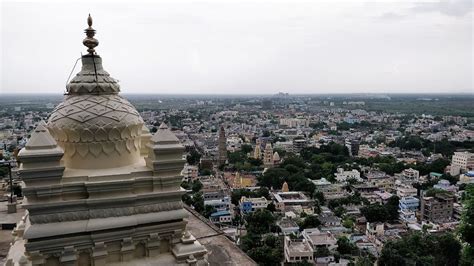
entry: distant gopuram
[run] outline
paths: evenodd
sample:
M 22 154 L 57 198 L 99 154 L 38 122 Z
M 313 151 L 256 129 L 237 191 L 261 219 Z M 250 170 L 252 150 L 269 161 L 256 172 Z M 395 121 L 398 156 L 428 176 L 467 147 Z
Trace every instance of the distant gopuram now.
M 219 166 L 226 164 L 228 158 L 227 157 L 227 141 L 225 133 L 225 130 L 223 126 L 221 126 L 219 131 L 218 144 L 218 162 Z

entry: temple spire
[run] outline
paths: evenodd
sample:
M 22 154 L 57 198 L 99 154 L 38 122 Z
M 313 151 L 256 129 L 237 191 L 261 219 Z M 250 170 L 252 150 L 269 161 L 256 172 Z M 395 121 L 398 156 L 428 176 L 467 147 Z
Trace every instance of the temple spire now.
M 98 46 L 99 43 L 97 39 L 94 38 L 94 37 L 96 30 L 92 28 L 93 20 L 89 13 L 89 15 L 87 21 L 89 27 L 83 31 L 86 33 L 86 37 L 83 41 L 84 46 L 88 47 L 88 50 L 89 54 L 93 55 L 95 53 L 95 49 L 94 48 Z

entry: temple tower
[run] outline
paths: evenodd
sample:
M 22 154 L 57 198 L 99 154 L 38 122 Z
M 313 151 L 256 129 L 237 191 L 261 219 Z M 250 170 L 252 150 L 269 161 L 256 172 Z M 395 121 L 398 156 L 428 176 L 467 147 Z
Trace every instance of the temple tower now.
M 273 149 L 271 143 L 268 142 L 265 147 L 264 151 L 264 155 L 263 162 L 265 168 L 271 168 L 274 166 L 273 155 Z
M 254 150 L 254 154 L 253 155 L 254 159 L 261 159 L 261 145 L 259 140 L 257 140 L 256 145 Z
M 186 230 L 187 214 L 182 205 L 181 197 L 185 192 L 180 186 L 180 172 L 184 164 L 183 154 L 184 147 L 164 123 L 154 135 L 150 134 L 138 112 L 133 105 L 119 95 L 120 89 L 117 81 L 104 70 L 101 57 L 94 52 L 98 42 L 94 37 L 95 31 L 92 27 L 92 19 L 89 15 L 84 45 L 88 47 L 88 54 L 82 56 L 82 69 L 68 84 L 64 100 L 53 111 L 47 123 L 40 123 L 18 156 L 20 162 L 19 173 L 25 184 L 24 190 L 26 215 L 15 231 L 16 238 L 7 258 L 7 264 L 36 265 L 102 265 L 110 263 L 126 265 L 152 257 L 171 256 L 175 260 L 168 264 L 187 263 L 205 265 L 206 249 Z
M 223 126 L 221 126 L 219 131 L 218 144 L 218 164 L 221 165 L 226 164 L 227 160 L 227 138 L 226 140 L 225 130 Z

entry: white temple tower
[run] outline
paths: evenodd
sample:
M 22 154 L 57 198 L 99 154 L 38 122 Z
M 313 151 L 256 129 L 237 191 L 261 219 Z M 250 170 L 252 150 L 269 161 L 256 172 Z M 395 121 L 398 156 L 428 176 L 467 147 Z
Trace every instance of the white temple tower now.
M 205 265 L 207 251 L 186 229 L 187 212 L 183 208 L 181 197 L 185 191 L 180 187 L 181 178 L 180 172 L 184 164 L 183 156 L 184 147 L 166 125 L 162 124 L 157 132 L 151 136 L 137 110 L 125 99 L 119 95 L 119 84 L 102 68 L 102 58 L 93 50 L 99 43 L 94 37 L 95 31 L 92 27 L 92 20 L 89 15 L 84 43 L 88 48 L 88 54 L 82 56 L 82 70 L 68 83 L 65 98 L 56 108 L 46 124 L 42 123 L 36 128 L 26 146 L 18 155 L 21 164 L 19 170 L 20 175 L 25 184 L 24 190 L 26 215 L 15 231 L 16 237 L 7 259 L 7 265 L 22 262 L 22 265 L 100 265 L 111 264 L 130 265 L 139 260 L 166 256 L 173 258 L 167 265 Z

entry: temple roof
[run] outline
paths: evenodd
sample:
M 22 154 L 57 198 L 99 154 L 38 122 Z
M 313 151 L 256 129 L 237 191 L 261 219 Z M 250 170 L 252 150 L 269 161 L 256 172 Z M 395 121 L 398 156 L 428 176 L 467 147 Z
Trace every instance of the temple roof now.
M 45 126 L 46 125 L 44 121 L 41 121 L 36 128 L 32 133 L 31 136 L 26 145 L 26 149 L 44 149 L 55 148 L 57 145 L 57 143 L 50 134 L 48 130 Z
M 176 143 L 180 143 L 179 139 L 176 136 L 168 127 L 166 123 L 162 123 L 156 132 L 151 139 L 151 142 L 156 143 L 171 143 L 169 144 Z

